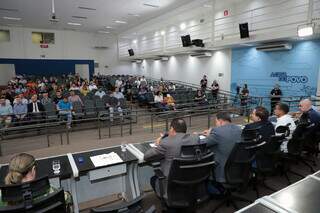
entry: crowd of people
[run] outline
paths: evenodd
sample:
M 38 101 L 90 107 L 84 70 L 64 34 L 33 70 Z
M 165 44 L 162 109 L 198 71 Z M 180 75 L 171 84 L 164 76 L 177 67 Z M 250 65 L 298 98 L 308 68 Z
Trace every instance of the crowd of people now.
M 70 129 L 74 112 L 74 106 L 77 105 L 84 107 L 86 97 L 93 99 L 97 98 L 103 101 L 105 110 L 110 112 L 110 120 L 113 121 L 113 115 L 116 111 L 123 118 L 123 108 L 121 99 L 129 101 L 136 99 L 139 105 L 144 105 L 154 101 L 154 106 L 164 110 L 175 109 L 175 101 L 169 92 L 174 92 L 176 87 L 175 84 L 162 80 L 156 84 L 148 83 L 145 77 L 131 76 L 112 76 L 94 75 L 91 81 L 82 78 L 78 75 L 69 74 L 58 77 L 54 76 L 48 77 L 26 76 L 18 75 L 8 82 L 8 86 L 1 91 L 0 100 L 0 126 L 5 127 L 12 125 L 18 125 L 45 118 L 46 105 L 54 104 L 57 115 L 67 118 L 67 125 Z M 148 96 L 150 92 L 154 97 L 151 101 Z

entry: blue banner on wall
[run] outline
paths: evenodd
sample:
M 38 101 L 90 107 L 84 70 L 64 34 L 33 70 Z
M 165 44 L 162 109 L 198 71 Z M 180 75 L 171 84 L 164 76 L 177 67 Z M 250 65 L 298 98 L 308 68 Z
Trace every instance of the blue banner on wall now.
M 245 83 L 248 83 L 250 94 L 254 96 L 269 96 L 271 90 L 276 83 L 280 85 L 282 91 L 284 96 L 294 96 L 315 95 L 317 90 L 317 84 L 320 61 L 320 40 L 315 41 L 306 41 L 293 43 L 293 49 L 288 51 L 284 51 L 266 52 L 258 51 L 254 48 L 245 48 L 233 49 L 232 54 L 232 73 L 231 86 L 234 93 L 237 85 L 241 86 Z
M 37 75 L 44 76 L 60 76 L 64 74 L 75 73 L 75 65 L 78 64 L 88 64 L 89 66 L 89 70 L 90 76 L 93 76 L 94 72 L 94 61 L 92 60 L 69 60 L 47 59 L 6 59 L 2 58 L 4 59 L 0 59 L 0 64 L 14 64 L 15 68 L 16 74 Z

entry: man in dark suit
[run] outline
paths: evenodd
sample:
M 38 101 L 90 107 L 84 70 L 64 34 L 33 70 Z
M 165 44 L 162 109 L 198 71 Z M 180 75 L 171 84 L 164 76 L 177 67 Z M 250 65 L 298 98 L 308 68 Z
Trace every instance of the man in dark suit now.
M 269 113 L 267 109 L 261 106 L 257 106 L 252 112 L 250 116 L 253 123 L 248 124 L 244 127 L 243 131 L 245 131 L 248 129 L 257 129 L 258 132 L 261 137 L 260 141 L 263 141 L 268 142 L 271 136 L 276 134 L 275 133 L 275 132 L 273 124 L 268 120 L 269 116 Z
M 161 135 L 156 141 L 156 147 L 151 149 L 146 152 L 143 159 L 147 162 L 160 161 L 161 170 L 166 177 L 168 177 L 171 165 L 174 158 L 180 157 L 181 145 L 194 145 L 198 144 L 200 140 L 198 135 L 192 135 L 186 134 L 187 130 L 187 126 L 184 120 L 180 118 L 176 118 L 178 119 L 173 119 L 170 125 L 170 129 L 167 136 Z M 158 180 L 156 176 L 153 176 L 150 181 L 153 188 L 158 193 Z
M 217 164 L 215 168 L 214 174 L 216 182 L 225 182 L 225 178 L 224 171 L 225 164 L 235 144 L 236 143 L 240 142 L 241 138 L 241 134 L 242 130 L 239 126 L 231 123 L 231 118 L 229 113 L 224 112 L 217 113 L 215 122 L 217 127 L 204 131 L 203 134 L 207 137 L 203 141 L 207 143 L 207 145 L 215 155 L 215 160 Z
M 32 101 L 28 104 L 27 109 L 28 107 L 28 115 L 33 119 L 37 119 L 42 118 L 42 114 L 45 110 L 43 105 L 41 104 L 43 103 L 38 102 L 37 95 L 32 95 L 31 100 Z

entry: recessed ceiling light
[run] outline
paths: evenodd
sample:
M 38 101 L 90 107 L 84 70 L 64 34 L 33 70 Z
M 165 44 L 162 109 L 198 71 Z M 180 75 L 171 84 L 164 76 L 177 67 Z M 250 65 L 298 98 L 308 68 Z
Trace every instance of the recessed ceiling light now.
M 125 21 L 117 20 L 113 21 L 116 23 L 123 24 L 127 24 L 127 22 Z
M 9 20 L 13 20 L 17 21 L 21 20 L 21 18 L 13 17 L 3 17 L 3 19 Z
M 72 18 L 83 19 L 87 19 L 87 17 L 81 16 L 72 16 Z
M 142 5 L 155 8 L 159 8 L 160 6 L 159 5 L 149 4 L 147 3 L 145 3 Z
M 6 8 L 0 8 L 0 11 L 5 11 L 16 12 L 20 11 L 18 9 Z
M 301 25 L 303 26 L 298 26 L 298 36 L 301 37 L 312 36 L 314 32 L 313 27 L 313 25 Z
M 181 23 L 180 26 L 181 31 L 182 30 L 186 29 L 186 24 L 185 23 Z
M 165 30 L 161 31 L 161 35 L 163 36 L 167 33 L 164 31 Z
M 110 34 L 109 33 L 111 32 L 105 31 L 98 31 L 98 33 Z
M 83 24 L 79 23 L 69 22 L 66 24 L 76 26 L 81 26 Z
M 140 14 L 135 14 L 130 13 L 128 14 L 129 16 L 140 17 Z
M 137 44 L 137 40 L 136 39 L 132 41 L 134 44 Z
M 107 26 L 104 28 L 111 29 L 114 27 L 108 26 Z

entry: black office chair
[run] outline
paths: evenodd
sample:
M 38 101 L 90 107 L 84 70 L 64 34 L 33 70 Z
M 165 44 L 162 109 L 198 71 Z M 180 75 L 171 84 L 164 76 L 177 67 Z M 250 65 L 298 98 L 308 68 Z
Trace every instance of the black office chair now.
M 309 133 L 310 124 L 306 123 L 302 123 L 298 124 L 295 130 L 292 135 L 292 138 L 289 140 L 287 145 L 288 153 L 282 153 L 281 157 L 283 165 L 283 172 L 286 178 L 287 178 L 288 184 L 291 184 L 291 182 L 288 175 L 290 173 L 302 178 L 306 177 L 305 176 L 291 169 L 293 163 L 294 164 L 301 163 L 308 167 L 312 173 L 314 173 L 314 169 L 313 168 L 307 161 L 308 160 L 304 158 L 303 154 L 304 148 L 304 144 L 309 142 L 308 137 Z
M 155 169 L 155 174 L 159 180 L 159 192 L 157 193 L 161 201 L 163 211 L 172 211 L 195 212 L 197 205 L 209 199 L 209 196 L 207 192 L 207 182 L 215 164 L 214 159 L 214 154 L 205 148 L 206 144 L 201 145 L 185 146 L 181 147 L 181 157 L 174 159 L 172 163 L 168 177 L 165 177 L 160 169 Z
M 55 192 L 47 194 L 49 192 L 50 188 L 48 177 L 44 177 L 33 181 L 15 185 L 0 186 L 2 197 L 2 201 L 8 203 L 8 205 L 0 208 L 0 212 L 14 213 L 23 212 L 43 212 L 54 213 L 56 212 L 67 213 L 67 210 L 65 202 L 64 191 L 62 190 L 58 190 Z M 46 194 L 46 196 L 41 196 Z
M 257 198 L 260 197 L 259 191 L 258 187 L 261 186 L 271 191 L 277 191 L 277 190 L 271 187 L 266 184 L 267 177 L 273 176 L 277 175 L 280 167 L 282 166 L 281 155 L 280 147 L 282 143 L 286 138 L 286 134 L 282 134 L 280 135 L 275 135 L 271 136 L 268 142 L 267 142 L 258 149 L 257 150 L 255 156 L 255 160 L 256 164 L 255 165 L 252 169 L 253 173 L 255 174 L 252 179 L 252 183 L 254 184 L 254 190 L 255 188 Z
M 251 168 L 251 164 L 255 156 L 256 150 L 265 144 L 265 142 L 254 144 L 251 142 L 236 143 L 229 156 L 226 162 L 225 167 L 225 176 L 226 182 L 220 183 L 223 187 L 225 191 L 222 199 L 222 202 L 215 207 L 212 212 L 216 212 L 220 208 L 225 205 L 233 205 L 234 209 L 238 209 L 238 206 L 236 205 L 236 201 L 239 201 L 251 203 L 252 201 L 248 199 L 238 196 L 234 195 L 233 192 L 242 192 L 246 190 L 250 180 L 252 176 Z
M 242 132 L 241 137 L 241 141 L 244 142 L 254 142 L 254 143 L 259 141 L 261 138 L 261 134 L 260 136 L 258 129 L 259 131 L 259 128 L 255 128 L 253 129 L 244 129 Z

